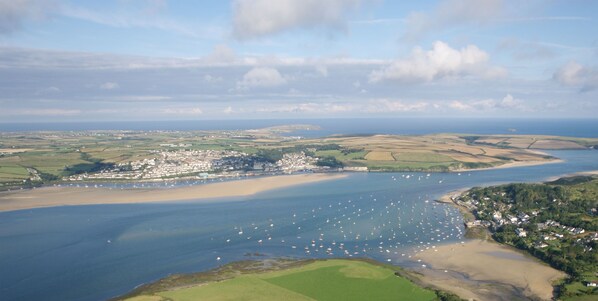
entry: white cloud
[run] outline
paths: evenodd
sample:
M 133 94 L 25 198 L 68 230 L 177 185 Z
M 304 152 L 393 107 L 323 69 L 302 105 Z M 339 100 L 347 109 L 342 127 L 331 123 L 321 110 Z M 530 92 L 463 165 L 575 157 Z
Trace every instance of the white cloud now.
M 453 109 L 460 111 L 474 111 L 483 112 L 500 110 L 511 111 L 530 111 L 530 109 L 519 100 L 514 98 L 511 94 L 508 94 L 500 100 L 491 99 L 487 99 L 470 101 L 452 101 L 448 106 Z
M 345 28 L 346 24 L 345 18 L 348 13 L 359 7 L 362 0 L 280 0 L 273 1 L 268 0 L 236 0 L 233 4 L 233 35 L 240 40 L 255 38 L 278 33 L 288 30 L 299 28 L 323 28 L 336 30 Z
M 204 60 L 209 63 L 230 63 L 235 61 L 237 57 L 233 49 L 223 44 L 219 44 L 214 47 L 213 52 L 208 55 L 204 57 Z
M 234 111 L 232 107 L 233 106 L 227 106 L 223 111 L 224 114 L 230 114 L 234 113 Z
M 522 106 L 523 105 L 510 94 L 507 94 L 498 105 L 501 108 L 509 109 L 510 108 L 521 108 Z
M 365 108 L 367 112 L 375 113 L 394 112 L 420 112 L 426 110 L 430 105 L 426 102 L 408 102 L 397 100 L 392 101 L 387 99 L 378 99 L 376 100 L 371 100 L 366 108 Z
M 55 9 L 57 5 L 55 1 L 33 0 L 2 0 L 0 3 L 0 34 L 8 34 L 18 30 L 21 28 L 22 24 L 25 20 L 31 19 L 35 20 L 44 18 L 47 13 Z
M 598 69 L 582 65 L 574 61 L 572 61 L 565 65 L 559 69 L 554 73 L 553 78 L 554 79 L 563 85 L 570 86 L 575 86 L 580 87 L 583 91 L 587 91 L 592 90 L 598 88 Z
M 448 77 L 463 77 L 468 76 L 491 77 L 497 77 L 505 74 L 504 69 L 490 66 L 487 63 L 489 57 L 487 53 L 481 50 L 476 45 L 470 45 L 459 50 L 451 48 L 448 44 L 438 41 L 434 43 L 432 50 L 426 51 L 418 47 L 414 49 L 410 58 L 405 60 L 396 60 L 389 65 L 381 69 L 373 71 L 369 76 L 369 81 L 374 83 L 386 80 L 394 80 L 404 82 L 425 82 Z
M 255 110 L 256 112 L 261 113 L 308 113 L 315 114 L 336 113 L 340 113 L 354 111 L 358 106 L 348 103 L 323 103 L 309 102 L 305 103 L 282 105 L 276 105 L 265 107 L 261 107 Z
M 127 102 L 163 102 L 167 101 L 172 100 L 172 96 L 154 95 L 120 95 L 116 96 L 108 97 L 104 96 L 94 97 L 92 99 L 97 101 L 98 100 L 116 102 L 122 102 L 120 103 Z
M 472 106 L 460 101 L 452 101 L 449 105 L 449 107 L 457 110 L 464 111 L 472 110 L 473 109 Z
M 282 76 L 278 70 L 274 68 L 264 67 L 254 67 L 244 75 L 242 80 L 237 83 L 237 87 L 242 89 L 246 88 L 257 87 L 274 87 L 284 85 L 287 83 L 286 79 Z
M 258 108 L 255 112 L 264 113 L 299 113 L 322 114 L 349 113 L 376 113 L 411 112 L 422 112 L 431 107 L 429 103 L 421 101 L 412 102 L 408 101 L 381 99 L 372 99 L 364 103 L 344 102 L 309 102 L 293 104 L 276 105 Z
M 112 90 L 117 89 L 119 88 L 119 84 L 114 82 L 106 82 L 100 85 L 100 89 L 105 90 Z
M 376 59 L 358 59 L 346 57 L 319 58 L 315 59 L 302 57 L 282 57 L 262 55 L 236 56 L 234 51 L 223 45 L 214 48 L 213 52 L 201 58 L 155 57 L 134 56 L 91 52 L 62 51 L 11 47 L 0 47 L 0 68 L 42 69 L 47 68 L 62 68 L 84 70 L 102 70 L 107 69 L 132 70 L 150 68 L 167 68 L 224 67 L 247 66 L 253 67 L 260 66 L 295 66 L 299 67 L 306 66 L 318 73 L 318 77 L 324 76 L 323 72 L 328 73 L 329 66 L 377 66 L 387 63 L 387 61 Z
M 201 108 L 197 107 L 181 107 L 179 108 L 167 108 L 162 110 L 162 113 L 166 114 L 175 115 L 199 115 L 203 114 L 203 112 Z
M 417 38 L 431 31 L 448 28 L 448 27 L 466 25 L 481 25 L 495 20 L 504 13 L 505 4 L 503 0 L 444 0 L 430 13 L 415 12 L 409 15 L 406 21 L 407 25 L 407 29 L 406 38 Z

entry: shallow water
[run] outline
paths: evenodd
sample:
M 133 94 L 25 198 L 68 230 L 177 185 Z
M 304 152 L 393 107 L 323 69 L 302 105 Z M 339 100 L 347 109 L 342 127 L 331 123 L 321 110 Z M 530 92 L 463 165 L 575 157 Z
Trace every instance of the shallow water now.
M 587 170 L 598 170 L 598 151 L 583 151 L 556 151 L 550 153 L 563 159 L 564 163 L 496 170 L 454 173 L 354 173 L 343 179 L 281 189 L 241 198 L 230 198 L 225 202 L 192 202 L 58 207 L 0 213 L 0 294 L 3 300 L 103 300 L 126 292 L 140 284 L 152 281 L 173 273 L 201 271 L 235 260 L 262 258 L 244 255 L 256 253 L 266 256 L 311 257 L 368 257 L 403 266 L 415 252 L 444 243 L 463 241 L 462 217 L 454 207 L 432 201 L 446 192 L 465 187 L 520 181 L 539 181 L 553 176 Z

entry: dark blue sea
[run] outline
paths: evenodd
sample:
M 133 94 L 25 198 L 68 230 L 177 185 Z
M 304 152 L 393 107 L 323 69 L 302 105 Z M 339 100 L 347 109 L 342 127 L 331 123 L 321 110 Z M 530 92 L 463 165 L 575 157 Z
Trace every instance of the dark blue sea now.
M 393 134 L 414 135 L 439 133 L 496 134 L 516 134 L 553 135 L 583 137 L 598 137 L 598 119 L 519 119 L 467 118 L 461 119 L 447 118 L 365 118 L 363 119 L 287 119 L 255 120 L 201 120 L 179 121 L 101 122 L 36 123 L 0 123 L 0 131 L 40 131 L 115 130 L 237 130 L 252 129 L 291 124 L 307 124 L 320 126 L 322 130 L 300 131 L 288 134 L 297 136 L 312 137 L 320 137 L 338 134 Z
M 141 284 L 157 280 L 170 274 L 203 271 L 231 261 L 272 257 L 312 258 L 343 257 L 365 257 L 400 265 L 410 265 L 409 257 L 417 252 L 447 243 L 462 241 L 464 232 L 461 215 L 454 207 L 433 201 L 441 195 L 459 188 L 502 183 L 540 181 L 555 176 L 581 171 L 598 170 L 598 151 L 594 150 L 550 151 L 564 162 L 537 166 L 455 173 L 353 173 L 343 179 L 304 185 L 270 191 L 247 197 L 222 199 L 212 202 L 194 202 L 56 207 L 0 213 L 0 300 L 104 300 L 127 292 Z M 264 256 L 245 256 L 258 252 Z

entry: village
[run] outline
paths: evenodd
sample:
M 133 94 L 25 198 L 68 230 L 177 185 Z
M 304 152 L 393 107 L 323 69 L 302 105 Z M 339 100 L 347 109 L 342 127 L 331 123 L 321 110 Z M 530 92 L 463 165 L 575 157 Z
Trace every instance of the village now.
M 585 229 L 562 224 L 560 222 L 550 219 L 544 220 L 540 215 L 540 211 L 549 209 L 544 207 L 525 211 L 514 205 L 515 201 L 507 197 L 507 192 L 492 192 L 492 198 L 485 196 L 479 196 L 474 193 L 450 197 L 453 202 L 458 205 L 467 208 L 477 219 L 464 223 L 467 228 L 483 227 L 488 229 L 493 233 L 500 231 L 512 231 L 516 236 L 524 241 L 528 247 L 532 247 L 541 249 L 549 247 L 561 247 L 562 243 L 572 241 L 577 245 L 582 247 L 585 253 L 593 250 L 592 241 L 598 241 L 598 232 L 587 232 Z M 587 213 L 591 215 L 596 215 L 595 208 Z M 561 203 L 561 201 L 553 198 L 552 203 Z

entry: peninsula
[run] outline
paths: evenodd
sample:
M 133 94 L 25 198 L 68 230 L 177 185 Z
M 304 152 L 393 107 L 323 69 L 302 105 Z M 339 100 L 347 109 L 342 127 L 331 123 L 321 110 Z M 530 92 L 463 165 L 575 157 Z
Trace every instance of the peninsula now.
M 598 177 L 594 171 L 580 175 L 575 175 L 540 184 L 512 184 L 471 189 L 453 193 L 443 198 L 466 210 L 470 214 L 466 218 L 466 225 L 471 234 L 480 238 L 463 243 L 441 246 L 433 251 L 425 251 L 416 256 L 431 268 L 416 270 L 424 275 L 421 280 L 434 287 L 451 291 L 464 298 L 488 299 L 488 294 L 503 295 L 508 291 L 526 298 L 537 298 L 549 300 L 556 296 L 561 300 L 593 300 L 598 293 L 595 285 L 598 281 L 597 268 L 598 217 L 597 213 Z

